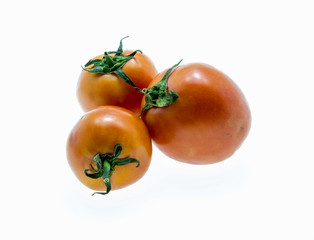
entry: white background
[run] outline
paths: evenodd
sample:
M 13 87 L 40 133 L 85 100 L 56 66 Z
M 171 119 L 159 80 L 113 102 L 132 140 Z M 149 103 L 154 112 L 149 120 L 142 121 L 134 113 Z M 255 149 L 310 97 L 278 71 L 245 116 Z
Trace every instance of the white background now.
M 314 111 L 313 107 L 314 97 L 314 12 L 313 1 L 264 1 L 146 1 L 65 1 L 0 1 L 1 42 L 0 49 L 1 68 L 0 81 L 0 144 L 1 170 L 0 239 L 127 239 L 314 239 Z M 155 148 L 150 169 L 140 181 L 133 185 L 105 196 L 91 196 L 92 191 L 84 186 L 76 179 L 68 165 L 65 153 L 66 139 L 73 126 L 83 114 L 76 97 L 76 86 L 81 67 L 88 60 L 106 50 L 116 50 L 120 39 L 125 36 L 131 36 L 123 41 L 126 49 L 140 49 L 152 59 L 160 72 L 183 59 L 182 64 L 193 62 L 205 62 L 221 70 L 232 78 L 240 87 L 248 100 L 252 114 L 252 126 L 250 134 L 241 148 L 228 160 L 214 165 L 196 166 L 180 163 L 165 157 Z

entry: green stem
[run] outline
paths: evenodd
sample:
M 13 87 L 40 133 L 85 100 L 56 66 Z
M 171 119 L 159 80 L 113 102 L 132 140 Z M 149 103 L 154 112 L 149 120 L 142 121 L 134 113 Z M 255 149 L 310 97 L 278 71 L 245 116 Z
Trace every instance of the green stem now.
M 105 195 L 109 193 L 111 189 L 111 183 L 110 179 L 111 177 L 110 173 L 111 169 L 111 165 L 109 161 L 105 160 L 104 159 L 103 166 L 103 175 L 101 176 L 106 186 L 107 191 L 105 192 L 95 192 L 91 195 L 93 196 L 94 194 L 98 194 Z
M 101 178 L 102 178 L 106 186 L 106 192 L 96 192 L 91 195 L 98 194 L 105 195 L 109 193 L 111 189 L 111 177 L 114 171 L 116 166 L 123 166 L 130 163 L 137 163 L 137 164 L 136 168 L 140 166 L 140 162 L 136 159 L 132 158 L 121 158 L 123 159 L 118 158 L 122 151 L 122 147 L 120 143 L 118 143 L 114 145 L 113 154 L 100 154 L 100 153 L 94 156 L 93 160 L 97 168 L 94 168 L 93 165 L 90 165 L 91 168 L 84 171 L 86 176 L 94 179 Z

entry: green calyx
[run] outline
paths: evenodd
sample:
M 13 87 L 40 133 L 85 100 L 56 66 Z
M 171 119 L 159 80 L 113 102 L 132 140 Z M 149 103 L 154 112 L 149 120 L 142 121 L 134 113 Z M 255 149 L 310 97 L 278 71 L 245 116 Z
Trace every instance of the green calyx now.
M 180 64 L 182 60 L 181 60 L 167 71 L 159 83 L 150 88 L 141 89 L 136 86 L 130 78 L 126 75 L 122 69 L 123 65 L 133 58 L 137 52 L 143 53 L 139 50 L 137 50 L 128 55 L 123 55 L 123 49 L 122 40 L 128 37 L 125 37 L 120 40 L 120 43 L 117 51 L 105 52 L 102 59 L 93 59 L 87 62 L 83 68 L 83 70 L 93 73 L 106 74 L 113 73 L 117 74 L 120 78 L 128 84 L 132 86 L 135 90 L 144 94 L 145 96 L 145 104 L 141 112 L 140 117 L 148 110 L 153 107 L 163 107 L 168 106 L 172 104 L 178 99 L 179 95 L 175 91 L 167 89 L 167 84 L 168 78 L 174 68 Z
M 91 163 L 90 165 L 90 169 L 85 169 L 85 175 L 91 178 L 95 179 L 102 178 L 106 186 L 107 190 L 106 192 L 96 192 L 92 194 L 99 194 L 104 195 L 109 193 L 111 189 L 111 177 L 114 171 L 116 166 L 122 166 L 131 163 L 137 163 L 136 167 L 140 167 L 140 163 L 137 159 L 133 158 L 124 158 L 120 159 L 118 158 L 122 151 L 122 147 L 120 143 L 116 143 L 113 149 L 113 154 L 97 154 L 93 159 L 94 162 L 96 166 L 96 169 Z
M 177 67 L 181 62 L 183 60 L 180 60 L 180 61 L 169 69 L 168 70 L 163 77 L 157 84 L 150 88 L 146 89 L 142 89 L 141 92 L 145 94 L 145 104 L 143 108 L 142 109 L 140 116 L 141 116 L 149 109 L 153 107 L 163 107 L 168 106 L 172 104 L 177 100 L 179 96 L 175 91 L 169 90 L 167 88 L 167 84 L 168 78 L 170 75 L 173 69 Z
M 117 51 L 113 51 L 107 52 L 104 53 L 104 57 L 101 59 L 94 59 L 90 60 L 84 65 L 83 70 L 87 71 L 91 73 L 96 73 L 105 74 L 114 73 L 116 74 L 124 81 L 135 88 L 136 90 L 140 90 L 122 70 L 122 66 L 135 56 L 137 52 L 143 53 L 139 50 L 137 50 L 128 55 L 123 55 L 123 49 L 122 40 L 128 37 L 125 37 L 120 40 L 120 44 Z M 109 56 L 113 54 L 115 55 L 111 56 Z

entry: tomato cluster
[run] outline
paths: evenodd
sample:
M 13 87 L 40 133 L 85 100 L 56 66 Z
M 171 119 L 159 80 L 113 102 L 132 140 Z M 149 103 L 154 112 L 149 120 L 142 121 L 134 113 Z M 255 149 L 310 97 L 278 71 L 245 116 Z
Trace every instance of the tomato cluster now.
M 90 60 L 83 69 L 79 78 L 78 89 L 78 99 L 83 109 L 87 112 L 79 121 L 71 132 L 67 142 L 67 153 L 68 161 L 77 178 L 85 185 L 101 194 L 107 194 L 112 190 L 121 188 L 133 183 L 141 178 L 149 168 L 152 154 L 152 141 L 164 154 L 173 159 L 190 164 L 208 164 L 217 162 L 227 159 L 238 149 L 245 139 L 250 129 L 251 117 L 249 108 L 244 96 L 239 88 L 228 76 L 209 65 L 201 63 L 195 63 L 179 66 L 181 62 L 162 72 L 158 73 L 152 61 L 140 51 L 123 51 L 121 39 L 118 50 L 113 52 L 106 52 L 102 55 Z

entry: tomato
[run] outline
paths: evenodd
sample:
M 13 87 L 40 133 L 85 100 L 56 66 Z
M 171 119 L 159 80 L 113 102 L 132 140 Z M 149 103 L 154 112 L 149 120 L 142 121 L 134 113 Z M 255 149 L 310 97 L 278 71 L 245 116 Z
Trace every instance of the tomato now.
M 170 105 L 158 108 L 154 107 L 149 107 L 142 117 L 149 130 L 154 143 L 161 151 L 171 158 L 184 162 L 194 164 L 207 164 L 221 161 L 231 156 L 240 146 L 246 137 L 250 129 L 251 117 L 249 108 L 244 96 L 240 90 L 230 78 L 216 69 L 206 64 L 197 63 L 193 63 L 184 66 L 180 66 L 174 69 L 170 74 L 168 78 L 168 91 L 177 93 L 178 97 L 175 102 Z M 151 88 L 161 81 L 166 72 L 163 72 L 155 77 L 148 87 Z M 145 100 L 143 98 L 142 105 L 144 109 Z
M 151 161 L 152 149 L 151 141 L 148 130 L 142 120 L 132 112 L 126 109 L 115 106 L 103 106 L 86 113 L 78 122 L 70 133 L 67 143 L 67 156 L 69 164 L 77 178 L 85 185 L 90 188 L 97 191 L 108 191 L 122 188 L 139 180 L 147 171 Z
M 141 107 L 141 100 L 143 95 L 133 87 L 121 79 L 117 74 L 113 72 L 105 74 L 99 73 L 89 72 L 83 69 L 78 79 L 77 93 L 78 99 L 84 111 L 89 111 L 100 106 L 107 105 L 113 105 L 126 108 L 138 114 L 140 113 Z M 139 52 L 135 52 L 137 53 L 120 68 L 139 89 L 147 87 L 157 73 L 156 69 L 152 61 L 145 55 Z M 123 51 L 123 55 L 128 55 L 132 53 L 132 51 Z M 94 58 L 95 59 L 101 59 L 105 55 L 101 55 Z M 114 56 L 114 54 L 107 54 L 110 56 Z

